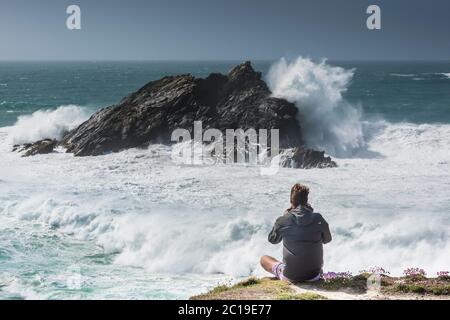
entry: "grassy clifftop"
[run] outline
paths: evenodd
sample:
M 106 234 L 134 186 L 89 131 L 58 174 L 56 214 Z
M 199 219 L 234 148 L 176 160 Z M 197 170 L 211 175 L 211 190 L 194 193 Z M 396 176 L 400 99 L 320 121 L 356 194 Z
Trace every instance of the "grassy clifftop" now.
M 419 275 L 400 277 L 391 277 L 384 275 L 374 277 L 366 272 L 356 276 L 348 277 L 337 277 L 332 279 L 322 280 L 315 283 L 299 284 L 293 284 L 269 278 L 251 278 L 233 285 L 224 285 L 216 287 L 207 293 L 192 297 L 193 300 L 316 300 L 339 299 L 347 300 L 374 299 L 450 299 L 450 276 L 445 276 L 434 278 L 428 278 Z
M 232 286 L 221 285 L 213 289 L 208 293 L 192 297 L 191 300 L 311 300 L 326 299 L 325 297 L 315 293 L 296 293 L 291 284 L 282 281 L 278 281 L 268 278 L 256 279 L 258 278 L 250 278 Z

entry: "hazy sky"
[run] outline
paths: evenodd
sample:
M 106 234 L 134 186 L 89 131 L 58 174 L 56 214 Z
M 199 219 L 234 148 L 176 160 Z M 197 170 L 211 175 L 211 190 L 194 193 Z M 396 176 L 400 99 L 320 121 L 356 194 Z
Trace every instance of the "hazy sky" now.
M 1 41 L 0 60 L 213 60 L 276 59 L 282 56 L 290 58 L 302 55 L 317 59 L 325 57 L 335 60 L 397 60 L 450 60 L 450 0 L 444 0 L 279 0 L 58 0 L 0 0 L 0 35 Z M 369 4 L 379 4 L 382 10 L 382 31 L 369 31 L 366 27 L 366 10 Z M 66 28 L 66 7 L 71 4 L 80 5 L 82 13 L 82 30 L 71 31 Z

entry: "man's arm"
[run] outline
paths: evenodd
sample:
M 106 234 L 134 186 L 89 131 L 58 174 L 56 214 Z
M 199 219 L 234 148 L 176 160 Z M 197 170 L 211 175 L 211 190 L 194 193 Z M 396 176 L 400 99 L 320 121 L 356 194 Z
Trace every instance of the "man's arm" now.
M 268 237 L 268 241 L 273 244 L 277 244 L 281 242 L 282 240 L 282 235 L 281 231 L 282 227 L 281 222 L 283 217 L 279 217 L 276 221 Z
M 329 226 L 326 220 L 322 217 L 322 241 L 325 245 L 326 244 L 332 241 L 332 236 L 330 231 Z

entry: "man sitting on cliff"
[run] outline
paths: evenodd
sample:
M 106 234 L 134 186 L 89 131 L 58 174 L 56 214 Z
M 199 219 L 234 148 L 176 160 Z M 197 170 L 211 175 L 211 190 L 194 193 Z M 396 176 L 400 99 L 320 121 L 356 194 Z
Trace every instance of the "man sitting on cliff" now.
M 312 281 L 319 280 L 322 272 L 323 260 L 323 244 L 329 243 L 332 239 L 328 224 L 320 214 L 314 212 L 312 207 L 308 203 L 309 188 L 300 184 L 296 184 L 292 187 L 290 198 L 291 206 L 282 216 L 277 219 L 273 228 L 269 235 L 268 240 L 273 244 L 279 244 L 283 239 L 283 263 L 270 256 L 263 256 L 260 263 L 265 270 L 275 275 L 278 279 L 293 282 Z

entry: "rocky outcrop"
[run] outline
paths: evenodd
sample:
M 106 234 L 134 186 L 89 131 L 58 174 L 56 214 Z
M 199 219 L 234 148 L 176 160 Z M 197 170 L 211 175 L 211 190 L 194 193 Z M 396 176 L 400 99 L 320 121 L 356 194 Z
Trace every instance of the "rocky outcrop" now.
M 44 139 L 33 143 L 30 143 L 22 145 L 16 145 L 13 147 L 13 151 L 24 152 L 22 156 L 25 157 L 31 156 L 39 154 L 48 154 L 54 152 L 54 148 L 56 147 L 58 143 L 57 140 L 48 139 Z
M 282 160 L 282 167 L 297 168 L 305 169 L 318 168 L 330 168 L 338 166 L 330 157 L 326 157 L 324 151 L 319 151 L 302 147 L 297 147 L 286 151 L 283 159 Z
M 197 79 L 189 75 L 170 76 L 151 82 L 136 92 L 123 99 L 120 104 L 99 111 L 79 127 L 68 134 L 62 142 L 68 151 L 78 156 L 100 155 L 106 152 L 113 152 L 154 143 L 170 143 L 171 134 L 177 127 L 193 131 L 193 121 L 202 121 L 204 129 L 215 128 L 225 132 L 226 129 L 280 129 L 280 146 L 284 148 L 302 145 L 301 130 L 296 118 L 297 110 L 294 105 L 284 100 L 271 97 L 270 92 L 260 73 L 254 71 L 250 63 L 246 62 L 233 69 L 228 75 L 212 74 L 205 79 Z
M 302 168 L 335 166 L 334 162 L 317 151 L 305 149 L 296 106 L 286 100 L 272 97 L 268 86 L 261 78 L 261 73 L 254 71 L 249 61 L 237 66 L 226 75 L 214 73 L 203 79 L 188 75 L 169 76 L 149 83 L 137 91 L 124 98 L 119 104 L 99 110 L 77 128 L 66 134 L 60 144 L 76 156 L 96 156 L 129 148 L 142 147 L 155 143 L 170 144 L 172 131 L 180 128 L 189 130 L 192 134 L 195 121 L 202 121 L 203 131 L 214 127 L 224 133 L 226 129 L 268 129 L 279 129 L 280 149 L 298 148 L 293 161 L 289 162 L 292 166 Z

